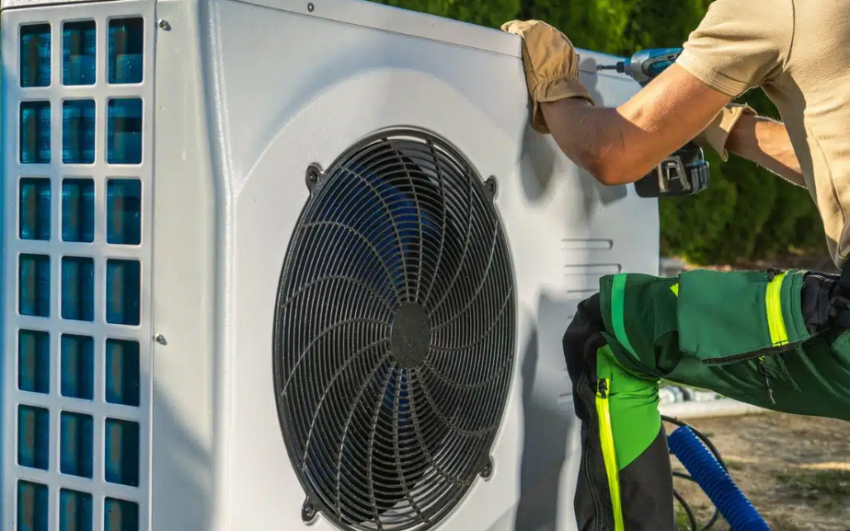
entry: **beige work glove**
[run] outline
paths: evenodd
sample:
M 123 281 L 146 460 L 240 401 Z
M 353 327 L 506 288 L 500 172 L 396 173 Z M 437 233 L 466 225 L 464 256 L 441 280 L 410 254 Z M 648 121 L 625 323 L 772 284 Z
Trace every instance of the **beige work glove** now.
M 752 108 L 743 104 L 729 104 L 716 116 L 709 126 L 705 129 L 693 140 L 695 144 L 704 149 L 711 148 L 716 151 L 724 162 L 728 161 L 728 153 L 726 149 L 726 142 L 731 131 L 740 118 L 745 114 L 757 115 L 756 111 Z
M 528 90 L 532 104 L 531 124 L 534 130 L 544 134 L 550 132 L 540 108 L 540 103 L 557 101 L 568 98 L 582 98 L 595 105 L 589 92 L 578 79 L 579 74 L 578 70 L 579 58 L 570 40 L 561 32 L 545 22 L 534 20 L 523 21 L 513 20 L 500 26 L 503 31 L 519 35 L 523 41 L 523 60 Z

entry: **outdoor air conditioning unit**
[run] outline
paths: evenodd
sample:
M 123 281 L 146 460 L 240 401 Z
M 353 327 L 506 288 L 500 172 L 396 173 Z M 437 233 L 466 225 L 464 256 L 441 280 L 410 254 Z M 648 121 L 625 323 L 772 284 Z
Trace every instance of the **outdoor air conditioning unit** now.
M 2 0 L 3 336 L 2 529 L 13 531 L 87 531 L 574 530 L 573 495 L 579 460 L 578 433 L 560 341 L 578 302 L 596 291 L 599 277 L 613 272 L 659 272 L 657 202 L 638 198 L 631 187 L 603 187 L 569 161 L 550 138 L 531 131 L 519 37 L 494 30 L 355 0 L 134 0 L 106 1 Z M 582 77 L 599 104 L 612 106 L 627 100 L 639 87 L 623 75 L 596 72 L 596 63 L 613 59 L 582 50 Z

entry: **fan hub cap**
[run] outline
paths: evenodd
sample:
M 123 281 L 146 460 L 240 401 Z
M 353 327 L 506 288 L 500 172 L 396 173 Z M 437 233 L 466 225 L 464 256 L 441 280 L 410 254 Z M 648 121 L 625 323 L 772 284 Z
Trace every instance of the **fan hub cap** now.
M 431 329 L 430 319 L 424 308 L 416 303 L 405 303 L 399 307 L 393 318 L 391 333 L 391 343 L 393 356 L 398 364 L 404 368 L 417 368 L 424 360 L 430 347 Z

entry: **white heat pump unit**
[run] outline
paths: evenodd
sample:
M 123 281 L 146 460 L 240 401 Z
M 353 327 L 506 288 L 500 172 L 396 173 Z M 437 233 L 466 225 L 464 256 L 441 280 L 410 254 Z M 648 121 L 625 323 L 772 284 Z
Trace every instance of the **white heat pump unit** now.
M 632 187 L 604 187 L 571 163 L 548 137 L 532 132 L 519 37 L 493 30 L 356 0 L 2 0 L 3 339 L 1 528 L 5 531 L 387 531 L 574 530 L 573 500 L 580 446 L 560 340 L 579 301 L 596 291 L 599 277 L 612 272 L 658 272 L 657 202 L 638 198 Z M 618 105 L 639 89 L 623 75 L 596 72 L 596 64 L 615 59 L 582 50 L 582 78 L 600 105 Z

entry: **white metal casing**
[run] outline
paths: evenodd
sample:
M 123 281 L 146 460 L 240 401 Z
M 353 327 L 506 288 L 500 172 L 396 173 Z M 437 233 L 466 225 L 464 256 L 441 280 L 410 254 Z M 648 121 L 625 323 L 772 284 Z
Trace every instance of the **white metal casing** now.
M 475 483 L 460 506 L 438 529 L 574 530 L 573 494 L 578 465 L 577 429 L 560 341 L 578 302 L 594 292 L 600 275 L 624 271 L 658 273 L 658 218 L 656 201 L 637 198 L 632 187 L 605 188 L 563 156 L 551 140 L 530 130 L 519 39 L 502 32 L 355 0 L 256 0 L 68 2 L 49 8 L 36 1 L 3 0 L 3 43 L 4 293 L 4 340 L 7 353 L 15 353 L 17 272 L 16 253 L 34 243 L 18 241 L 15 181 L 23 170 L 17 161 L 15 105 L 22 93 L 16 86 L 17 24 L 24 20 L 57 21 L 90 17 L 103 20 L 113 11 L 140 13 L 146 18 L 145 83 L 132 89 L 145 97 L 145 158 L 133 174 L 145 177 L 142 246 L 131 251 L 143 261 L 143 321 L 131 334 L 142 341 L 142 396 L 144 479 L 136 491 L 122 491 L 140 502 L 142 529 L 161 531 L 268 529 L 306 529 L 300 517 L 304 494 L 291 467 L 278 425 L 271 376 L 272 318 L 276 291 L 288 239 L 308 195 L 303 173 L 311 162 L 327 167 L 349 145 L 376 129 L 404 125 L 428 129 L 455 145 L 483 176 L 494 175 L 500 184 L 496 204 L 511 246 L 517 285 L 517 348 L 512 388 L 500 431 L 493 448 L 494 471 L 490 480 Z M 16 465 L 14 410 L 24 394 L 16 389 L 16 357 L 6 355 L 3 380 L 4 441 L 2 528 L 15 530 L 15 481 L 20 477 L 42 478 L 51 489 L 79 485 L 56 469 L 57 438 L 52 437 L 51 471 L 36 476 Z M 625 76 L 596 72 L 596 63 L 615 59 L 582 50 L 582 79 L 600 105 L 617 105 L 639 88 Z M 98 163 L 83 172 L 100 179 L 130 170 L 101 167 L 105 131 L 98 114 Z M 59 161 L 43 169 L 56 194 L 67 171 Z M 116 251 L 104 244 L 101 219 L 91 256 L 105 257 Z M 55 316 L 42 325 L 57 333 L 77 329 Z M 96 500 L 110 494 L 112 486 L 97 478 L 90 486 Z M 90 331 L 100 339 L 111 333 L 99 313 Z M 115 87 L 104 85 L 86 89 L 100 103 Z M 55 261 L 68 250 L 54 238 L 46 247 Z M 97 307 L 102 307 L 105 283 L 96 269 Z M 51 388 L 51 421 L 64 403 Z M 97 395 L 90 409 L 99 415 L 108 411 Z M 70 97 L 56 81 L 50 98 Z M 320 515 L 310 529 L 333 529 Z M 94 530 L 103 530 L 103 520 L 95 504 Z M 54 65 L 58 65 L 61 40 L 54 38 Z M 106 52 L 98 32 L 98 66 Z M 56 341 L 51 333 L 51 359 L 56 362 Z M 97 188 L 98 213 L 102 212 L 102 188 Z M 57 517 L 51 516 L 50 531 L 58 529 Z M 62 151 L 54 132 L 54 154 Z

